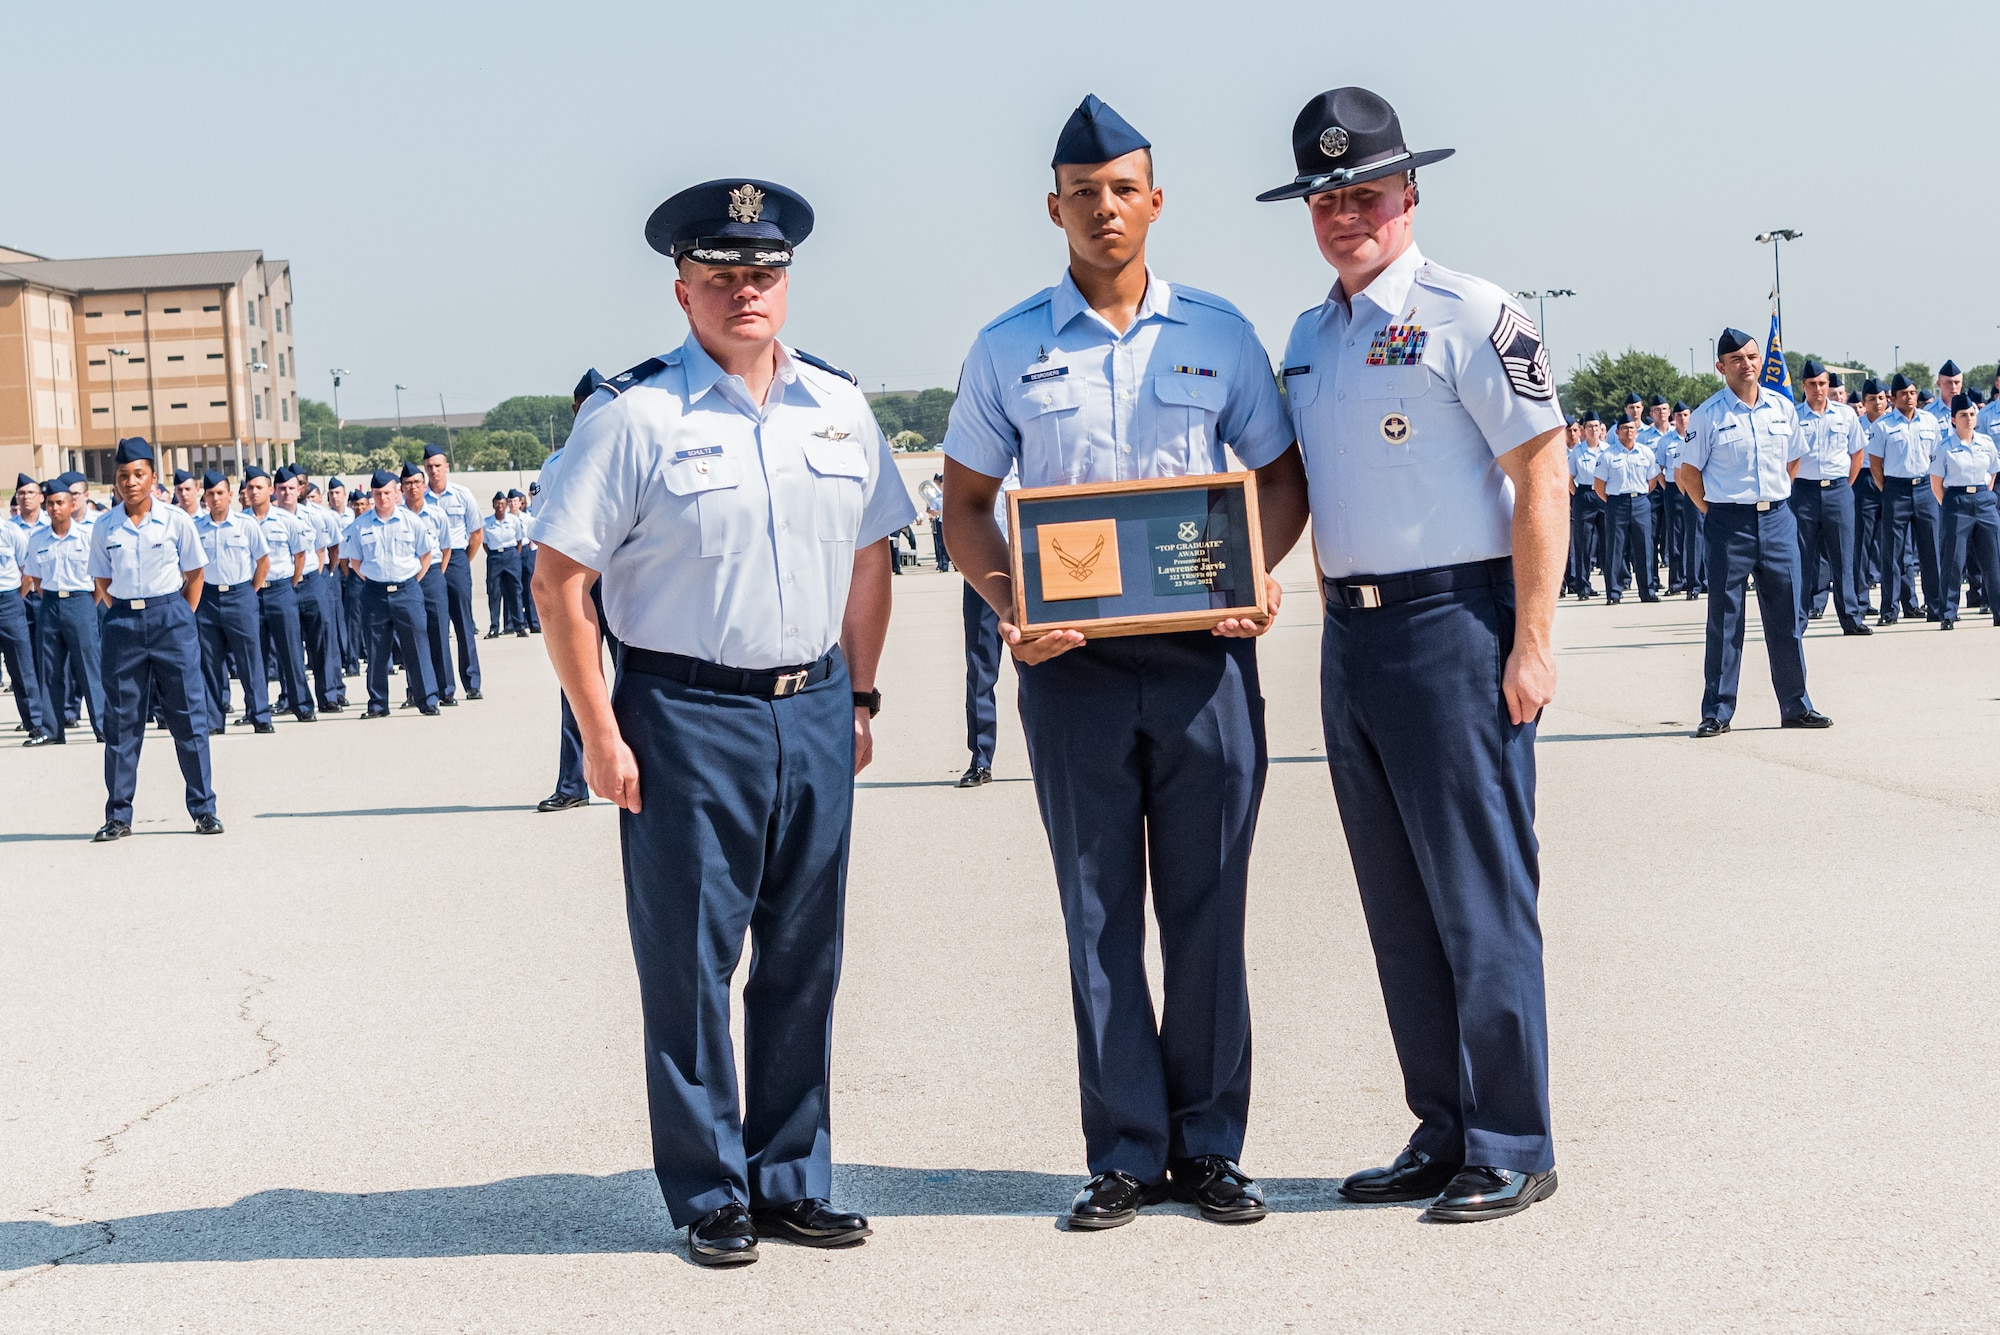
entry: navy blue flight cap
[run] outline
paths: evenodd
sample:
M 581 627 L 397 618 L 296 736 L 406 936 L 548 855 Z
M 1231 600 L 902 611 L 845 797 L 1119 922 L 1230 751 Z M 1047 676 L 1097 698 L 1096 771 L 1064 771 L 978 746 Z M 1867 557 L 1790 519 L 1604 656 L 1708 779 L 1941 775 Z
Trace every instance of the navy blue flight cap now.
M 1593 409 L 1585 411 L 1580 420 L 1583 423 L 1601 423 L 1602 419 L 1597 411 Z
M 173 482 L 175 487 L 184 482 L 194 480 L 194 475 L 187 470 L 176 468 L 173 474 Z
M 346 490 L 344 481 L 340 478 L 336 476 L 329 476 L 326 481 L 326 489 L 329 493 L 334 490 Z
M 128 463 L 141 460 L 151 462 L 155 460 L 152 448 L 145 438 L 137 436 L 118 440 L 114 456 L 114 463 L 121 466 Z
M 434 442 L 430 442 L 426 447 L 422 456 L 425 461 L 434 456 L 448 457 L 445 447 Z
M 416 479 L 421 480 L 424 476 L 422 470 L 414 463 L 406 461 L 402 466 L 399 476 L 400 480 L 405 481 Z
M 1718 357 L 1728 355 L 1756 342 L 1751 335 L 1732 327 L 1726 327 L 1717 340 L 1716 349 Z
M 506 495 L 508 499 L 525 499 L 523 493 L 517 489 L 508 489 Z
M 1671 406 L 1671 412 L 1676 413 L 1691 411 L 1683 401 L 1675 400 Z
M 1573 415 L 1565 415 L 1565 426 L 1574 426 L 1579 424 L 1579 419 Z
M 55 491 L 70 491 L 76 484 L 86 482 L 85 475 L 73 470 L 64 472 L 53 479 L 50 485 Z
M 1977 405 L 1971 397 L 1964 393 L 1960 393 L 1953 396 L 1951 403 L 1951 412 L 1953 417 L 1962 412 L 1976 411 Z
M 1936 396 L 1930 389 L 1919 389 L 1918 400 L 1920 404 L 1926 404 L 1933 401 Z
M 371 479 L 372 488 L 378 490 L 395 486 L 397 478 L 386 469 L 378 468 L 373 473 Z
M 18 489 L 23 487 L 34 486 L 39 489 L 40 485 L 38 481 L 27 474 L 23 472 L 17 474 L 17 480 L 16 485 Z
M 492 499 L 495 501 L 502 501 L 507 499 L 507 493 L 504 491 L 496 491 Z
M 1980 393 L 1977 389 L 1972 388 L 1968 388 L 1965 392 L 1975 405 L 1983 405 L 1986 401 L 1985 396 Z
M 786 187 L 762 180 L 734 178 L 707 182 L 678 192 L 657 207 L 646 222 L 645 235 L 651 248 L 676 260 L 686 258 L 705 264 L 786 267 L 791 263 L 794 249 L 808 237 L 814 226 L 813 210 L 804 198 Z
M 1623 401 L 1626 406 L 1637 405 L 1643 406 L 1645 401 L 1643 397 L 1635 391 L 1629 391 Z
M 205 470 L 201 480 L 204 491 L 219 486 L 225 486 L 228 480 L 223 474 L 213 469 Z
M 1953 360 L 1948 359 L 1938 370 L 1938 374 L 1944 376 L 1959 376 L 1964 373 Z
M 1647 401 L 1647 406 L 1652 407 L 1663 406 L 1667 406 L 1668 402 L 1664 396 L 1656 392 Z
M 1051 164 L 1052 168 L 1064 165 L 1092 165 L 1108 162 L 1136 151 L 1152 148 L 1150 142 L 1117 112 L 1091 93 L 1073 111 L 1059 134 Z
M 1800 379 L 1804 380 L 1827 375 L 1828 373 L 1824 365 L 1817 360 L 1808 358 L 1802 365 Z
M 1860 393 L 1864 396 L 1885 392 L 1883 384 L 1878 378 L 1871 376 L 1864 379 L 1860 388 Z
M 246 482 L 256 479 L 263 479 L 270 480 L 271 476 L 267 471 L 260 466 L 254 464 L 245 467 L 242 478 Z
M 573 389 L 573 402 L 578 403 L 587 398 L 604 383 L 604 377 L 594 368 L 590 368 L 580 378 Z
M 1295 120 L 1291 141 L 1298 173 L 1293 182 L 1258 195 L 1259 202 L 1293 199 L 1408 172 L 1452 156 L 1454 149 L 1411 152 L 1406 145 L 1395 109 L 1385 100 L 1363 87 L 1344 87 L 1322 93 L 1307 103 Z

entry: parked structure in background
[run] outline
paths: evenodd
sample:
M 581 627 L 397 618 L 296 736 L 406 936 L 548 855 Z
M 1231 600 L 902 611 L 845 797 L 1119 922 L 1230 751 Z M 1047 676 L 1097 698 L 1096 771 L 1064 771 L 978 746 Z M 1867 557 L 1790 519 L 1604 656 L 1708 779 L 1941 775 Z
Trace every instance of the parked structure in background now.
M 0 246 L 0 478 L 23 472 L 45 478 L 74 468 L 95 483 L 110 484 L 116 440 L 140 434 L 155 444 L 161 471 L 214 469 L 233 476 L 250 462 L 269 468 L 292 460 L 299 431 L 290 265 L 251 250 L 60 260 Z

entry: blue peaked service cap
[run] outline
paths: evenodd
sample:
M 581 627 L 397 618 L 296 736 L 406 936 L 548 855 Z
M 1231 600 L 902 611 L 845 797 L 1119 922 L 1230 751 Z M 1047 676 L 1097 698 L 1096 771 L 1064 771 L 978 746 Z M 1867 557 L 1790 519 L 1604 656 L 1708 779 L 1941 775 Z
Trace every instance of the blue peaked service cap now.
M 136 436 L 118 440 L 114 456 L 114 463 L 121 466 L 128 463 L 141 460 L 152 462 L 155 456 L 151 446 L 145 438 Z
M 810 235 L 814 224 L 813 209 L 803 197 L 786 187 L 766 180 L 732 178 L 706 182 L 680 191 L 658 205 L 644 227 L 647 241 L 655 250 L 676 260 L 685 258 L 704 264 L 785 267 L 791 263 L 794 250 Z
M 1726 327 L 1717 339 L 1716 349 L 1718 356 L 1729 355 L 1757 342 L 1752 336 L 1736 328 Z
M 1115 110 L 1091 93 L 1073 111 L 1058 135 L 1051 166 L 1097 164 L 1107 162 L 1151 146 L 1150 142 Z

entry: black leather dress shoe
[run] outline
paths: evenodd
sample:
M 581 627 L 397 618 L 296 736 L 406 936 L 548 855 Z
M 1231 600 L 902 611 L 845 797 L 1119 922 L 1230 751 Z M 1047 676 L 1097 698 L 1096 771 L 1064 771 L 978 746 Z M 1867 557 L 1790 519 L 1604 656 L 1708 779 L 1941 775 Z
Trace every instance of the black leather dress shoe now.
M 515 631 L 516 638 L 529 638 L 529 631 L 525 629 Z
M 313 723 L 317 721 L 317 714 L 311 712 L 295 714 L 296 721 L 303 723 Z
M 587 794 L 571 796 L 558 793 L 542 800 L 537 807 L 538 812 L 558 812 L 589 805 L 589 798 Z
M 499 638 L 500 634 L 499 630 L 489 630 L 482 638 L 486 640 L 493 640 Z
M 1645 595 L 1641 594 L 1638 600 L 1643 604 L 1657 603 L 1661 601 L 1660 595 Z
M 1268 1209 L 1254 1182 L 1232 1160 L 1219 1155 L 1169 1160 L 1170 1188 L 1173 1199 L 1196 1205 L 1204 1217 L 1214 1222 L 1232 1224 L 1255 1222 L 1265 1217 Z
M 385 708 L 368 708 L 361 717 L 365 720 L 380 719 L 390 717 L 390 711 Z
M 129 824 L 116 821 L 108 821 L 93 835 L 92 843 L 110 842 L 127 837 L 132 833 Z
M 989 767 L 974 765 L 968 767 L 956 784 L 957 788 L 969 788 L 986 785 L 992 781 L 992 773 Z
M 252 724 L 255 734 L 271 734 L 276 731 L 273 723 L 267 722 L 261 722 Z
M 465 698 L 472 700 L 478 700 L 483 699 L 482 691 L 478 688 L 468 688 L 465 694 Z
M 1705 718 L 1700 723 L 1694 735 L 1698 739 L 1705 739 L 1717 737 L 1730 731 L 1729 723 L 1710 718 Z
M 330 713 L 339 713 L 344 712 L 346 706 L 344 702 L 335 701 L 331 703 L 324 703 L 319 706 L 319 712 Z
M 1366 1204 L 1400 1203 L 1428 1199 L 1441 1192 L 1459 1170 L 1459 1164 L 1443 1161 L 1407 1146 L 1389 1166 L 1359 1171 L 1347 1177 L 1339 1187 L 1340 1196 L 1350 1201 Z
M 739 1202 L 731 1202 L 698 1220 L 688 1228 L 688 1243 L 690 1258 L 695 1264 L 708 1267 L 722 1267 L 752 1263 L 758 1259 L 756 1230 L 746 1207 Z
M 217 817 L 211 814 L 197 817 L 195 821 L 195 833 L 199 835 L 219 835 L 224 833 L 224 827 Z
M 1814 710 L 1808 710 L 1806 713 L 1782 720 L 1781 726 L 1785 728 L 1822 729 L 1833 726 L 1831 718 Z
M 1089 1231 L 1115 1228 L 1131 1222 L 1143 1206 L 1158 1203 L 1165 1198 L 1164 1185 L 1150 1186 L 1125 1173 L 1113 1170 L 1098 1174 L 1074 1197 L 1067 1220 L 1071 1229 Z
M 778 1239 L 812 1247 L 831 1248 L 858 1244 L 872 1234 L 867 1219 L 859 1214 L 835 1210 L 825 1198 L 807 1198 L 781 1206 L 757 1208 L 750 1213 L 758 1237 Z
M 419 706 L 419 713 L 424 716 L 438 716 L 442 713 L 440 707 L 436 705 L 429 705 L 425 706 Z
M 236 726 L 249 726 L 253 721 L 247 714 L 238 718 L 233 721 Z M 284 712 L 282 709 L 277 712 Z
M 1539 1173 L 1524 1173 L 1479 1166 L 1466 1166 L 1422 1215 L 1425 1221 L 1451 1223 L 1477 1222 L 1507 1217 L 1525 1210 L 1534 1203 L 1552 1196 L 1558 1187 L 1555 1170 Z
M 1944 620 L 1939 623 L 1939 629 L 1943 631 L 1950 631 L 1954 629 L 1956 624 L 1955 620 Z
M 1872 635 L 1873 629 L 1864 623 L 1857 623 L 1853 627 L 1843 627 L 1843 634 L 1850 636 L 1863 636 Z
M 446 696 L 439 699 L 438 703 L 444 707 L 456 707 L 460 701 L 454 696 Z
M 23 748 L 32 748 L 55 744 L 56 740 L 53 734 L 39 733 L 30 736 L 23 743 Z

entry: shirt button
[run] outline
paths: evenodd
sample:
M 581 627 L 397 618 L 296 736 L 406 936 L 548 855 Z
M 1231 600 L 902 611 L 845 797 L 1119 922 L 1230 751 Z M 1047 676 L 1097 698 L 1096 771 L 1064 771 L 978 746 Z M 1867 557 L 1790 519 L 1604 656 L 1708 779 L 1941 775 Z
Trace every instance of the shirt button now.
M 785 577 L 784 582 L 788 585 L 795 584 L 795 577 L 788 573 Z
M 797 636 L 799 633 L 796 627 L 787 627 L 786 632 L 788 636 Z
M 1337 392 L 1337 399 L 1344 400 L 1346 396 L 1344 390 Z
M 788 532 L 790 528 L 789 521 L 781 521 L 779 525 L 780 531 L 784 532 Z

